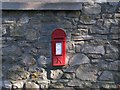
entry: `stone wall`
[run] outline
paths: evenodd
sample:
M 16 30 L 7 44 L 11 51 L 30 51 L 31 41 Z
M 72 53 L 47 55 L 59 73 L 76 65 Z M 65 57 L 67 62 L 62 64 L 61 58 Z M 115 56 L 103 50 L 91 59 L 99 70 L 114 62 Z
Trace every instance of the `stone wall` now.
M 83 3 L 82 10 L 74 11 L 36 11 L 24 11 L 9 11 L 5 10 L 2 14 L 2 49 L 3 53 L 2 58 L 3 80 L 3 88 L 10 88 L 8 89 L 15 88 L 13 89 L 20 88 L 25 88 L 25 90 L 29 88 L 36 88 L 35 90 L 47 89 L 51 90 L 55 89 L 55 90 L 59 89 L 66 90 L 79 90 L 79 88 L 86 89 L 100 89 L 104 88 L 109 89 L 120 89 L 120 41 L 119 43 L 120 37 L 120 2 L 116 3 L 97 3 L 93 4 Z M 67 35 L 67 58 L 66 56 L 67 64 L 62 67 L 52 67 L 51 62 L 51 32 L 57 28 L 61 28 L 64 29 Z

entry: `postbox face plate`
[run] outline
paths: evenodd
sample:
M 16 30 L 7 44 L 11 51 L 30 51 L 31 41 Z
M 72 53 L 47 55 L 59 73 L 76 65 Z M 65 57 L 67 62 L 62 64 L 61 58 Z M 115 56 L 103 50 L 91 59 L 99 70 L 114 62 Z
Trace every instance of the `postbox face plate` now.
M 62 42 L 58 42 L 58 44 L 57 42 L 55 47 L 56 51 L 55 49 L 56 55 L 62 55 Z
M 61 29 L 57 29 L 53 31 L 52 36 L 52 65 L 55 66 L 64 66 L 66 63 L 66 36 L 65 32 Z

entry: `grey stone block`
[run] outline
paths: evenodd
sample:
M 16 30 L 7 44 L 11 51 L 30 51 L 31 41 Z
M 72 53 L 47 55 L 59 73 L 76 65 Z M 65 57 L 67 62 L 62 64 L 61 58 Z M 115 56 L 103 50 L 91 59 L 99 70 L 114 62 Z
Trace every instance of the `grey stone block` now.
M 63 76 L 64 79 L 71 79 L 75 78 L 75 73 L 64 73 Z
M 104 60 L 100 60 L 98 64 L 99 70 L 109 70 L 109 63 Z
M 115 25 L 119 25 L 119 20 L 117 19 L 104 19 L 104 23 L 103 26 L 107 28 L 108 30 L 111 24 Z
M 12 83 L 10 81 L 6 80 L 2 82 L 2 87 L 6 89 L 11 90 L 12 88 Z
M 35 30 L 31 29 L 27 30 L 26 29 L 25 35 L 26 39 L 31 41 L 34 40 L 38 39 L 38 35 L 36 34 L 38 34 Z
M 119 53 L 108 53 L 110 54 L 105 54 L 104 58 L 105 57 L 107 59 L 111 59 L 115 60 L 119 58 Z
M 65 74 L 66 72 L 69 73 L 75 73 L 77 69 L 79 66 L 80 65 L 76 65 L 76 66 L 69 67 L 65 69 L 64 70 Z
M 98 72 L 98 70 L 96 66 L 90 64 L 87 64 L 79 66 L 77 70 L 76 71 L 76 77 L 80 79 L 81 80 L 86 80 L 95 82 L 97 80 L 97 76 L 96 75 Z M 93 68 L 94 68 L 94 69 L 93 70 Z
M 65 89 L 63 90 L 76 90 L 72 87 L 65 87 Z
M 80 41 L 79 40 L 81 41 L 84 40 L 82 41 L 87 40 L 92 40 L 93 38 L 93 36 L 87 35 L 83 35 L 79 36 L 72 36 L 72 40 L 76 41 Z
M 7 46 L 2 49 L 3 53 L 3 55 L 16 56 L 14 55 L 18 56 L 21 56 L 22 55 L 22 51 L 21 50 L 18 46 L 13 45 L 11 46 Z
M 70 41 L 72 42 L 67 42 L 67 48 L 68 52 L 71 50 L 75 50 L 75 47 L 74 42 Z
M 22 67 L 19 65 L 13 65 L 10 69 L 9 67 L 9 71 L 14 71 L 12 72 L 17 71 L 24 71 L 23 67 Z
M 99 82 L 100 87 L 106 89 L 117 89 L 117 85 L 113 82 L 107 82 L 101 81 L 103 82 Z
M 109 53 L 118 53 L 119 51 L 117 47 L 112 45 L 107 45 L 106 47 L 106 51 L 107 55 Z
M 29 22 L 30 18 L 26 15 L 23 14 L 19 19 L 17 22 L 18 23 L 23 24 L 27 24 Z
M 87 53 L 87 54 L 91 53 L 104 55 L 105 53 L 104 46 L 91 46 L 89 45 L 84 47 L 83 46 L 82 51 L 83 53 Z
M 91 5 L 87 5 L 83 6 L 83 11 L 82 12 L 87 15 L 90 14 L 97 14 L 101 13 L 101 6 L 98 4 L 93 4 Z
M 8 34 L 7 33 L 7 29 L 6 25 L 2 25 L 1 27 L 0 25 L 0 30 L 2 30 L 2 35 Z M 0 33 L 1 33 L 1 32 L 0 31 Z
M 10 30 L 10 36 L 20 36 L 18 37 L 23 36 L 25 35 L 25 31 L 23 26 L 20 24 L 12 24 L 9 26 Z
M 107 29 L 102 29 L 96 26 L 92 26 L 90 30 L 90 33 L 93 34 L 109 34 L 109 30 Z
M 115 12 L 115 11 L 117 7 L 116 6 L 118 5 L 113 4 L 115 5 L 111 5 L 114 3 L 118 3 L 116 2 L 111 2 L 108 4 L 106 3 L 101 6 L 102 12 L 105 13 L 111 13 Z M 110 4 L 110 3 L 111 3 L 112 4 Z
M 116 40 L 120 39 L 120 38 L 119 34 L 115 34 L 117 35 L 114 34 L 112 35 L 111 35 L 108 37 L 112 40 Z
M 86 29 L 78 29 L 79 32 L 80 30 L 80 35 L 88 35 L 88 31 L 90 30 Z
M 69 82 L 68 81 L 68 86 L 74 87 L 75 86 L 83 88 L 83 84 L 82 86 L 83 82 L 81 82 L 81 81 L 77 79 L 74 79 L 72 80 Z
M 71 66 L 79 65 L 83 64 L 90 63 L 90 61 L 88 57 L 86 55 L 82 54 L 76 54 L 70 59 L 69 64 Z
M 114 80 L 112 72 L 108 71 L 104 71 L 99 78 L 99 80 L 108 81 L 113 81 Z
M 102 18 L 104 19 L 108 18 L 106 19 L 113 18 L 113 14 L 102 14 Z
M 28 54 L 24 54 L 23 56 L 22 54 L 21 60 L 21 64 L 25 66 L 32 66 L 36 64 L 36 60 L 35 59 L 32 55 Z
M 93 54 L 87 54 L 87 56 L 91 59 L 98 59 L 102 58 L 102 55 L 98 54 L 91 53 Z
M 120 27 L 116 26 L 112 26 L 110 32 L 110 33 L 115 34 L 120 34 Z
M 52 89 L 64 89 L 64 85 L 61 83 L 54 83 L 56 84 L 51 84 L 50 87 Z
M 92 35 L 94 38 L 95 41 L 96 39 L 99 40 L 106 40 L 106 42 L 108 38 L 107 34 L 96 34 L 98 33 Z
M 81 51 L 82 46 L 80 45 L 75 45 L 75 50 L 77 53 Z
M 7 71 L 6 79 L 14 81 L 25 80 L 29 78 L 30 73 L 26 71 L 9 71 L 8 73 Z
M 117 61 L 111 62 L 109 65 L 109 70 L 112 70 L 119 71 L 120 65 L 120 61 L 118 59 Z
M 80 18 L 79 23 L 81 23 L 87 25 L 91 25 L 96 23 L 96 20 L 90 15 L 82 15 Z

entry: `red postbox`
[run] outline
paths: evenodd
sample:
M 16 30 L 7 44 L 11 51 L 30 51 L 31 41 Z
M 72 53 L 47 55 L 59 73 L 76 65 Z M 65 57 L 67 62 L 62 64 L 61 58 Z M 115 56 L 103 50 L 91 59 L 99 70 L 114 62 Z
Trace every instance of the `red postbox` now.
M 66 32 L 65 34 L 64 30 L 60 29 L 57 29 L 53 31 L 52 36 L 52 65 L 55 66 L 64 66 L 66 63 Z

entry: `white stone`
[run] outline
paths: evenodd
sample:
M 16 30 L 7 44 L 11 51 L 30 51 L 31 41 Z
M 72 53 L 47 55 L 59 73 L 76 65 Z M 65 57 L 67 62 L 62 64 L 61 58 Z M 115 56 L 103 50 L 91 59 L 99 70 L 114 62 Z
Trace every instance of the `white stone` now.
M 63 73 L 61 70 L 57 69 L 58 70 L 51 70 L 50 78 L 51 77 L 53 79 L 60 79 L 62 77 Z
M 42 55 L 37 59 L 39 60 L 37 60 L 40 66 L 42 66 L 46 67 L 47 64 L 50 64 L 50 60 L 47 60 L 49 59 Z
M 22 89 L 23 88 L 24 82 L 23 81 L 19 81 L 15 83 L 14 82 L 13 87 L 15 89 L 19 89 L 17 88 Z
M 47 71 L 43 68 L 41 68 L 42 72 L 41 74 L 43 79 L 43 80 L 47 80 Z
M 43 89 L 47 89 L 48 88 L 48 84 L 40 84 L 40 88 Z
M 35 84 L 37 83 L 31 82 L 26 82 L 25 85 L 25 90 L 29 89 L 28 90 L 30 89 L 39 90 L 39 85 Z
M 100 3 L 107 2 L 107 0 L 95 0 L 95 2 Z
M 92 59 L 91 62 L 94 63 L 99 63 L 100 60 L 98 59 Z
M 9 23 L 7 24 L 16 23 L 16 19 L 13 17 L 9 18 L 8 16 L 7 18 L 3 18 L 3 23 Z

